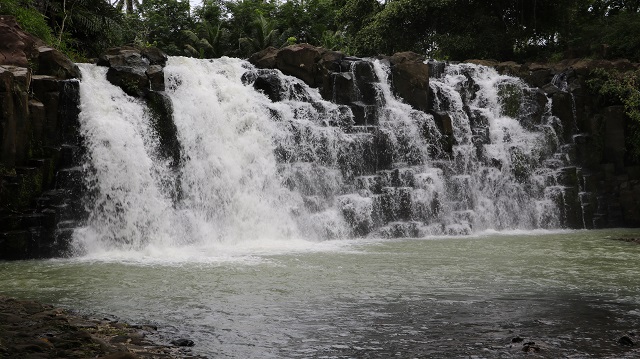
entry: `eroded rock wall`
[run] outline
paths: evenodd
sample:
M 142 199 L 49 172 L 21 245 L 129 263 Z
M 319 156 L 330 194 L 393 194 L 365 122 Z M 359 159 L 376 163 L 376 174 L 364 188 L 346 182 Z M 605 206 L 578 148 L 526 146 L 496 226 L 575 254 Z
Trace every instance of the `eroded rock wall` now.
M 74 63 L 58 51 L 47 46 L 38 39 L 24 32 L 12 17 L 0 16 L 0 259 L 20 259 L 56 256 L 64 253 L 70 233 L 67 228 L 80 210 L 80 199 L 76 196 L 81 178 L 77 160 L 81 156 L 82 148 L 80 139 L 77 133 L 77 123 L 79 100 L 78 90 L 80 71 Z

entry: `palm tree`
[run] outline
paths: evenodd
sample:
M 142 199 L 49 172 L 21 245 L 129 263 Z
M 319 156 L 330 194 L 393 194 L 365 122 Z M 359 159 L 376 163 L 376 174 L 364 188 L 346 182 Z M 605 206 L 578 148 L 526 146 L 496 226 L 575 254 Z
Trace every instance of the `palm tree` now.
M 141 0 L 114 0 L 111 4 L 117 9 L 121 11 L 124 9 L 122 8 L 124 8 L 127 14 L 131 14 L 134 12 L 134 8 L 136 9 L 140 9 L 141 4 Z
M 239 39 L 239 43 L 241 50 L 248 51 L 248 54 L 262 50 L 270 46 L 276 46 L 277 44 L 279 34 L 279 30 L 275 28 L 275 22 L 269 21 L 261 14 L 258 14 L 252 23 L 253 31 L 253 37 L 244 37 Z

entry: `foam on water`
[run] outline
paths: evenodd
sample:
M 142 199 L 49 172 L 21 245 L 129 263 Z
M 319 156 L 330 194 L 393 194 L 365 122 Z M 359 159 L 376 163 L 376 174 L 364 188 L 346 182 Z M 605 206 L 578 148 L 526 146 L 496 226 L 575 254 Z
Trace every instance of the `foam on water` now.
M 363 60 L 358 66 L 368 66 L 376 82 L 369 84 L 376 94 L 375 105 L 368 105 L 367 125 L 354 125 L 355 116 L 351 108 L 323 100 L 318 90 L 276 70 L 258 70 L 243 60 L 228 58 L 211 60 L 171 57 L 165 69 L 166 95 L 172 105 L 180 158 L 175 162 L 164 156 L 151 114 L 143 101 L 131 98 L 105 79 L 106 69 L 82 64 L 80 128 L 87 148 L 86 168 L 88 221 L 74 232 L 74 250 L 89 260 L 116 258 L 123 260 L 210 261 L 301 251 L 332 250 L 346 246 L 343 242 L 326 240 L 351 238 L 412 237 L 437 238 L 441 236 L 536 230 L 560 226 L 558 199 L 564 195 L 563 186 L 557 184 L 557 167 L 567 164 L 567 155 L 559 152 L 561 142 L 555 132 L 557 118 L 551 115 L 549 102 L 541 107 L 535 100 L 535 92 L 518 79 L 500 75 L 490 68 L 467 64 L 447 66 L 441 77 L 431 79 L 434 114 L 417 111 L 393 95 L 389 67 L 379 60 Z M 260 75 L 278 86 L 275 102 L 252 85 Z M 448 115 L 453 138 L 447 139 L 446 124 L 436 122 L 435 113 Z M 360 105 L 363 94 L 354 81 L 353 96 Z M 355 62 L 349 77 L 357 76 Z

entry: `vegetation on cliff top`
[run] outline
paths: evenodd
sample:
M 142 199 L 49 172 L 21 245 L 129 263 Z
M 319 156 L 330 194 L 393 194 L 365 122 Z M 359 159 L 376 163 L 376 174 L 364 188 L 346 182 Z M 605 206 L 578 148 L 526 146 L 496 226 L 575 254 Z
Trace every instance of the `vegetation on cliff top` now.
M 157 45 L 169 54 L 202 57 L 236 56 L 245 57 L 263 47 L 305 42 L 355 55 L 389 54 L 400 51 L 413 51 L 440 59 L 463 60 L 469 58 L 490 58 L 498 60 L 544 60 L 585 56 L 606 58 L 625 57 L 636 61 L 640 57 L 640 0 L 497 0 L 493 1 L 461 0 L 204 0 L 202 6 L 191 8 L 188 0 L 1 0 L 0 13 L 14 15 L 26 30 L 76 57 L 95 57 L 106 48 L 131 43 L 142 45 Z

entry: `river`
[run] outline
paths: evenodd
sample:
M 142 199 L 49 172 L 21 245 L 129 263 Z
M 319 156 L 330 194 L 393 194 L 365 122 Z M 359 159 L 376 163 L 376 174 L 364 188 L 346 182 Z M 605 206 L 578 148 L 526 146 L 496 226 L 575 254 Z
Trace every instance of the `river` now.
M 203 247 L 198 245 L 142 251 L 117 250 L 65 259 L 0 263 L 0 286 L 2 294 L 38 300 L 90 314 L 120 319 L 132 323 L 153 323 L 159 327 L 156 340 L 164 343 L 181 336 L 195 341 L 194 353 L 214 358 L 514 358 L 523 356 L 523 343 L 533 342 L 540 350 L 534 357 L 557 358 L 632 358 L 640 354 L 640 350 L 619 345 L 618 338 L 640 329 L 640 277 L 638 273 L 639 245 L 610 239 L 640 235 L 640 230 L 482 232 L 473 236 L 383 240 L 370 239 L 323 241 L 261 241 Z M 524 342 L 512 343 L 514 338 L 524 338 Z

